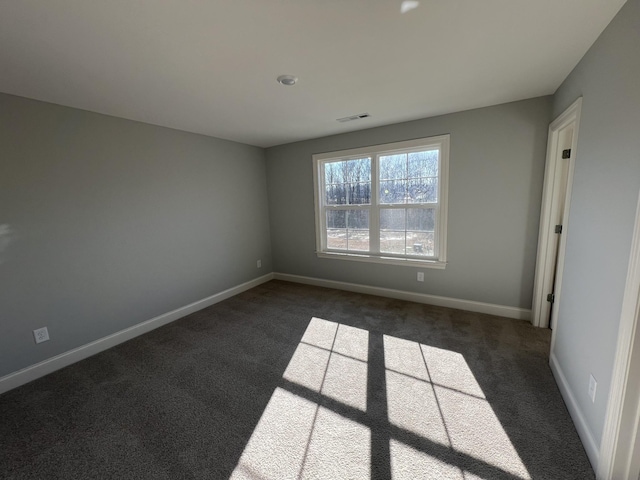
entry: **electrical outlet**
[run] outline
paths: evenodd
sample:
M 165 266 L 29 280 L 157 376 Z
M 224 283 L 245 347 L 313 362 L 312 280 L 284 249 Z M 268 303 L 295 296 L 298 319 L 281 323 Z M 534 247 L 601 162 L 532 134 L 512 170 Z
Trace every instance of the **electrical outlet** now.
M 420 282 L 424 282 L 424 272 L 417 272 L 417 281 Z
M 595 402 L 596 391 L 597 387 L 597 382 L 593 375 L 590 375 L 589 385 L 589 389 L 588 391 L 590 399 L 591 397 L 592 402 Z
M 50 340 L 47 327 L 43 327 L 32 331 L 34 332 L 33 333 L 36 344 L 44 342 Z
M 257 268 L 261 268 L 262 264 L 261 260 L 257 260 Z

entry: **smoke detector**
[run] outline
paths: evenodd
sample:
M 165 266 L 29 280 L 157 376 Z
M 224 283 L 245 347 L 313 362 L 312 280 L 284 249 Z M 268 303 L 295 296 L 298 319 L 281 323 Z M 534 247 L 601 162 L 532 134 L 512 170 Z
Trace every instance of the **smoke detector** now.
M 277 77 L 277 82 L 283 85 L 288 86 L 292 86 L 296 84 L 298 80 L 298 78 L 292 75 L 279 75 L 281 76 Z

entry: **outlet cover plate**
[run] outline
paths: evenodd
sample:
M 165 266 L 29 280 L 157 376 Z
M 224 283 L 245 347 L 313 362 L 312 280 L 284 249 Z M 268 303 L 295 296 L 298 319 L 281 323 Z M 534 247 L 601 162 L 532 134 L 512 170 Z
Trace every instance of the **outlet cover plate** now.
M 33 333 L 36 344 L 44 342 L 50 340 L 47 327 L 43 327 L 32 331 L 34 332 Z
M 424 282 L 424 272 L 417 272 L 417 281 L 420 282 Z

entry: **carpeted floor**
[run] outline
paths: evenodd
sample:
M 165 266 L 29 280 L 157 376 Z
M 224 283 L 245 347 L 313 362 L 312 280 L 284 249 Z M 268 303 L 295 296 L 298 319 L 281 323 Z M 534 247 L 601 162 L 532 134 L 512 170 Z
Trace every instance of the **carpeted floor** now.
M 526 322 L 278 281 L 272 281 L 159 329 L 0 396 L 0 478 L 7 479 L 272 479 L 298 478 L 355 479 L 593 479 L 593 473 L 548 366 L 550 331 L 533 328 Z

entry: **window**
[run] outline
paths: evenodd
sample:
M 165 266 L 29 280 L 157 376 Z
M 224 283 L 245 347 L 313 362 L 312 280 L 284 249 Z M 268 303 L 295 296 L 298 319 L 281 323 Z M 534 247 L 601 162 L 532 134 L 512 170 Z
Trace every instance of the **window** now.
M 449 135 L 440 136 L 358 149 L 313 155 L 316 211 L 317 254 L 322 257 L 441 268 L 446 266 L 447 190 Z

